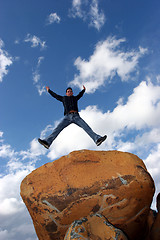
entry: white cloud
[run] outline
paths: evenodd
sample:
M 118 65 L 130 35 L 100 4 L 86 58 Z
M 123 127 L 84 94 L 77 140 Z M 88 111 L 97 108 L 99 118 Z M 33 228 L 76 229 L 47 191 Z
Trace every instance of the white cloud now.
M 4 139 L 2 139 L 0 149 L 0 155 L 1 161 L 5 158 L 5 162 L 8 160 L 7 164 L 3 165 L 4 172 L 0 175 L 0 227 L 1 225 L 0 232 L 0 239 L 2 240 L 6 239 L 10 240 L 15 239 L 19 240 L 24 239 L 37 239 L 29 213 L 27 211 L 20 195 L 20 186 L 21 182 L 29 173 L 35 169 L 35 164 L 39 159 L 39 155 L 44 155 L 45 151 L 44 149 L 41 149 L 37 141 L 33 139 L 30 144 L 30 150 L 17 152 L 8 144 L 4 144 Z M 24 229 L 24 224 L 27 227 L 28 231 L 27 233 Z M 0 132 L 1 138 L 3 137 L 3 132 Z M 0 162 L 3 164 L 4 160 Z
M 3 132 L 1 130 L 0 132 L 0 138 L 4 137 L 3 136 Z
M 133 128 L 137 130 L 138 130 L 145 127 L 157 127 L 159 126 L 160 106 L 160 96 L 159 94 L 160 90 L 160 86 L 156 85 L 153 85 L 151 82 L 147 83 L 146 81 L 142 81 L 139 85 L 139 86 L 134 89 L 133 94 L 128 97 L 128 100 L 126 104 L 121 105 L 121 104 L 116 107 L 113 112 L 109 114 L 109 117 L 112 118 L 112 122 L 116 127 L 117 130 L 120 126 L 124 128 L 126 127 L 131 129 Z M 118 124 L 117 121 L 117 117 L 118 119 Z
M 105 21 L 105 16 L 102 10 L 101 11 L 99 10 L 98 1 L 96 0 L 92 0 L 91 2 L 87 0 L 73 0 L 72 3 L 72 7 L 69 12 L 69 16 L 75 18 L 77 17 L 82 19 L 84 21 L 88 21 L 89 26 L 91 26 L 97 29 L 98 30 L 100 30 L 103 25 L 104 25 Z
M 28 159 L 25 158 L 25 151 L 17 152 L 8 144 L 4 144 L 4 139 L 2 139 L 0 148 L 0 152 L 1 164 L 4 170 L 6 169 L 0 176 L 0 227 L 1 225 L 0 232 L 0 239 L 2 240 L 6 239 L 11 240 L 15 239 L 19 240 L 24 239 L 37 239 L 33 226 L 31 219 L 20 196 L 20 185 L 25 176 L 35 169 L 35 163 L 38 158 L 34 140 L 32 141 L 28 156 Z M 29 231 L 28 232 L 24 231 L 24 223 Z M 8 160 L 7 164 L 3 166 L 4 160 L 5 157 L 5 162 Z M 0 132 L 1 138 L 3 137 L 3 132 Z M 42 153 L 44 151 L 38 151 Z
M 1 230 L 0 228 L 0 238 L 1 240 L 6 239 L 7 239 L 8 231 L 6 230 Z
M 72 3 L 72 8 L 70 10 L 69 16 L 74 18 L 78 17 L 83 19 L 84 21 L 86 17 L 85 13 L 86 12 L 82 10 L 82 4 L 84 4 L 86 6 L 88 2 L 89 1 L 79 0 L 73 0 Z
M 146 159 L 146 163 L 148 167 L 149 168 L 152 175 L 154 175 L 156 180 L 159 185 L 160 188 L 159 177 L 160 163 L 159 159 L 160 153 L 160 142 L 159 144 L 160 140 L 155 148 L 154 146 L 154 148 L 151 151 L 151 152 Z
M 46 126 L 46 127 L 41 133 L 40 139 L 41 137 L 42 139 L 46 137 L 45 136 L 50 132 L 53 131 L 54 128 L 58 123 L 59 122 L 55 122 L 55 123 L 54 127 L 52 125 L 50 125 Z
M 45 86 L 38 85 L 37 88 L 38 92 L 40 96 L 44 93 L 46 92 L 46 90 Z
M 6 144 L 4 144 L 0 146 L 0 157 L 7 158 L 5 157 L 10 157 L 10 158 L 14 156 L 15 154 L 14 150 L 12 149 L 10 145 Z
M 33 73 L 33 80 L 34 84 L 37 84 L 39 82 L 40 78 L 39 70 L 41 63 L 44 59 L 45 58 L 41 56 L 41 57 L 38 58 L 38 61 L 34 72 Z
M 35 85 L 37 89 L 40 96 L 45 92 L 46 92 L 45 86 L 43 85 L 42 85 L 41 81 L 41 77 L 39 72 L 40 66 L 42 62 L 44 59 L 44 57 L 42 56 L 38 58 L 38 61 L 35 69 L 33 73 L 33 82 Z
M 154 202 L 153 200 L 152 206 L 155 210 L 156 208 L 156 197 L 160 191 L 160 183 L 159 179 L 160 169 L 160 160 L 159 162 L 160 154 L 160 144 L 156 144 L 158 145 L 152 149 L 150 154 L 148 156 L 145 161 L 145 163 L 151 175 L 152 176 L 153 176 L 155 182 L 155 186 L 156 188 Z
M 4 43 L 0 38 L 0 82 L 4 81 L 3 80 L 3 78 L 8 72 L 8 67 L 13 63 L 13 59 L 8 53 L 8 52 L 3 49 L 4 45 Z
M 3 199 L 5 200 L 1 202 L 0 207 L 0 213 L 1 215 L 6 214 L 14 214 L 18 212 L 16 211 L 21 211 L 24 207 L 22 202 L 17 201 L 17 199 L 15 198 L 10 198 L 8 199 Z
M 34 35 L 32 36 L 31 34 L 27 34 L 26 38 L 23 40 L 26 42 L 31 42 L 31 47 L 35 48 L 36 47 L 40 46 L 42 48 L 40 49 L 44 49 L 48 46 L 46 46 L 46 42 L 41 40 L 40 38 Z
M 100 87 L 104 85 L 106 81 L 110 81 L 116 74 L 120 77 L 122 81 L 127 81 L 131 74 L 137 71 L 139 59 L 145 54 L 147 50 L 141 47 L 137 51 L 133 50 L 126 52 L 120 49 L 120 44 L 126 41 L 123 39 L 118 39 L 118 40 L 113 37 L 109 37 L 104 41 L 98 42 L 93 53 L 90 57 L 88 61 L 86 60 L 82 60 L 80 56 L 76 59 L 74 64 L 79 72 L 79 76 L 77 73 L 74 77 L 74 80 L 69 83 L 81 88 L 85 84 L 88 94 L 93 92 Z
M 0 179 L 0 215 L 11 215 L 19 211 L 21 211 L 25 208 L 24 207 L 22 200 L 20 196 L 20 184 L 23 179 L 30 171 L 26 170 L 22 170 L 24 171 L 18 171 L 15 173 L 10 173 L 1 178 Z
M 38 72 L 34 72 L 33 75 L 33 80 L 35 84 L 39 82 L 38 81 L 40 80 L 40 74 Z
M 42 56 L 38 58 L 37 68 L 38 67 L 39 68 L 41 64 L 41 63 L 44 59 L 44 57 Z
M 4 138 L 1 143 L 0 150 L 0 158 L 4 160 L 5 157 L 5 163 L 7 160 L 7 164 L 5 164 L 5 169 L 7 170 L 2 172 L 4 173 L 0 175 L 0 215 L 12 215 L 15 213 L 24 209 L 24 206 L 20 197 L 20 184 L 23 178 L 32 171 L 33 171 L 35 167 L 35 163 L 38 158 L 39 154 L 43 154 L 44 151 L 40 151 L 40 148 L 38 154 L 35 145 L 35 140 L 32 140 L 30 150 L 27 151 L 31 154 L 28 154 L 28 159 L 26 160 L 25 156 L 26 152 L 24 151 L 17 152 L 8 144 L 4 144 Z
M 12 215 L 0 215 L 0 227 L 1 225 L 0 232 L 0 239 L 3 240 L 25 240 L 38 240 L 38 237 L 37 239 L 35 231 L 33 225 L 33 224 L 29 215 L 24 206 L 23 211 L 20 211 Z
M 135 151 L 140 154 L 142 155 L 142 153 L 149 149 L 151 144 L 153 145 L 157 145 L 160 141 L 160 129 L 158 128 L 152 128 L 154 129 L 149 129 L 149 131 L 146 130 L 145 132 L 140 134 L 135 137 L 133 142 L 129 141 L 125 142 L 121 141 L 119 141 L 118 148 L 120 151 Z
M 47 23 L 50 24 L 56 23 L 60 23 L 61 19 L 57 14 L 58 13 L 51 13 L 47 18 Z
M 31 163 L 30 161 L 30 166 L 32 169 L 32 164 L 35 163 L 40 156 L 45 155 L 46 151 L 46 149 L 42 148 L 41 147 L 36 138 L 35 138 L 31 141 L 30 145 L 30 149 L 29 149 L 25 151 L 24 150 L 19 153 L 21 157 L 22 160 L 29 159 L 30 159 Z M 28 166 L 26 167 L 29 167 L 29 163 Z
M 100 13 L 98 7 L 98 2 L 97 0 L 93 0 L 91 4 L 90 13 L 91 18 L 90 22 L 90 26 L 92 26 L 96 28 L 98 30 L 100 30 L 103 25 L 104 25 L 105 21 L 105 16 L 103 12 L 101 11 Z

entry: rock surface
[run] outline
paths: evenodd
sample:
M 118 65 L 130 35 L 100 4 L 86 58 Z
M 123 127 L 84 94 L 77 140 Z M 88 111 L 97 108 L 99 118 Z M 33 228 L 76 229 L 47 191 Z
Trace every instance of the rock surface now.
M 160 240 L 160 192 L 157 197 L 157 209 L 158 211 L 156 215 L 155 220 L 152 225 L 151 230 L 149 235 L 149 239 L 152 240 Z
M 37 169 L 27 176 L 21 183 L 21 195 L 25 203 L 32 218 L 37 235 L 40 240 L 63 239 L 70 224 L 77 220 L 96 213 L 103 215 L 113 225 L 123 231 L 130 240 L 134 240 L 145 239 L 147 229 L 147 219 L 155 188 L 154 183 L 142 160 L 133 154 L 116 151 L 99 151 L 83 150 L 73 152 L 66 156 L 64 156 L 54 162 L 48 163 Z
M 68 230 L 64 239 L 65 240 L 74 240 L 78 239 L 89 240 L 89 239 L 96 240 L 108 240 L 106 239 L 113 240 L 127 240 L 127 238 L 123 232 L 119 229 L 116 228 L 107 221 L 102 215 L 98 214 L 93 214 L 89 216 L 81 219 L 79 220 L 74 221 Z

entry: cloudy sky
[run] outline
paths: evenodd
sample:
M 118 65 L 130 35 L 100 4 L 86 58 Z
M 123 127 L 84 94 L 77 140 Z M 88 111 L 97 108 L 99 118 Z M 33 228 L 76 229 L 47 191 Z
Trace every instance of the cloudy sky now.
M 74 150 L 84 149 L 99 150 L 118 150 L 130 152 L 139 156 L 145 163 L 155 182 L 156 188 L 156 196 L 160 189 L 160 185 L 158 181 L 160 166 L 160 58 L 160 0 L 136 0 L 132 1 L 124 0 L 44 0 L 0 0 L 0 171 L 0 240 L 37 240 L 30 217 L 23 203 L 19 193 L 21 180 L 34 169 Z M 74 125 L 69 126 L 56 138 L 49 151 L 37 142 L 38 136 L 42 138 L 48 135 L 63 117 L 63 105 L 50 96 L 45 90 L 45 86 L 49 86 L 52 90 L 61 95 L 65 95 L 65 90 L 68 86 L 72 86 L 76 96 L 84 84 L 86 88 L 86 92 L 79 102 L 80 115 L 97 133 L 102 135 L 107 134 L 108 139 L 98 148 L 83 130 Z M 155 196 L 151 207 L 155 209 Z

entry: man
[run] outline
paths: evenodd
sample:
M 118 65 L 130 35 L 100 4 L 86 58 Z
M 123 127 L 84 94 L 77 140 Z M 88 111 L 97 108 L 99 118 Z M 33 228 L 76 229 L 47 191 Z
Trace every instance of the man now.
M 102 137 L 94 132 L 93 131 L 88 125 L 80 116 L 78 112 L 78 101 L 83 95 L 86 89 L 84 85 L 83 88 L 83 90 L 76 96 L 73 95 L 72 87 L 71 89 L 70 87 L 66 89 L 66 96 L 61 96 L 50 90 L 51 89 L 47 86 L 46 88 L 49 93 L 50 93 L 52 97 L 56 98 L 58 100 L 63 103 L 64 109 L 64 117 L 63 119 L 53 131 L 51 135 L 42 140 L 42 139 L 39 138 L 38 140 L 40 144 L 42 144 L 45 148 L 49 149 L 50 146 L 55 139 L 62 130 L 66 127 L 72 123 L 73 123 L 84 129 L 86 132 L 93 140 L 96 144 L 98 147 L 107 137 L 106 135 Z

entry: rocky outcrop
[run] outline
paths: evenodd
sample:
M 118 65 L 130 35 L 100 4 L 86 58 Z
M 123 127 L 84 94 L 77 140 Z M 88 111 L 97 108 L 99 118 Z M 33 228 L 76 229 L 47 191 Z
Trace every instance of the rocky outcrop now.
M 86 218 L 88 219 L 85 226 L 86 232 L 89 232 L 90 227 L 93 226 L 92 217 L 94 213 L 94 218 L 98 219 L 97 215 L 105 218 L 107 222 L 113 225 L 115 229 L 121 229 L 126 237 L 131 240 L 145 239 L 148 233 L 148 217 L 154 192 L 154 183 L 142 160 L 133 154 L 116 151 L 97 151 L 84 150 L 73 152 L 66 156 L 64 156 L 54 162 L 48 163 L 37 169 L 27 176 L 21 183 L 21 195 L 25 203 L 32 218 L 37 235 L 39 240 L 64 239 L 69 227 L 74 221 Z M 99 217 L 99 223 L 105 230 L 108 225 L 101 222 Z M 65 239 L 70 239 L 68 234 Z M 96 234 L 93 230 L 90 234 Z M 100 237 L 94 239 L 104 239 Z
M 158 211 L 153 221 L 153 225 L 152 223 L 151 228 L 149 236 L 149 240 L 160 240 L 160 192 L 157 197 L 157 209 Z

